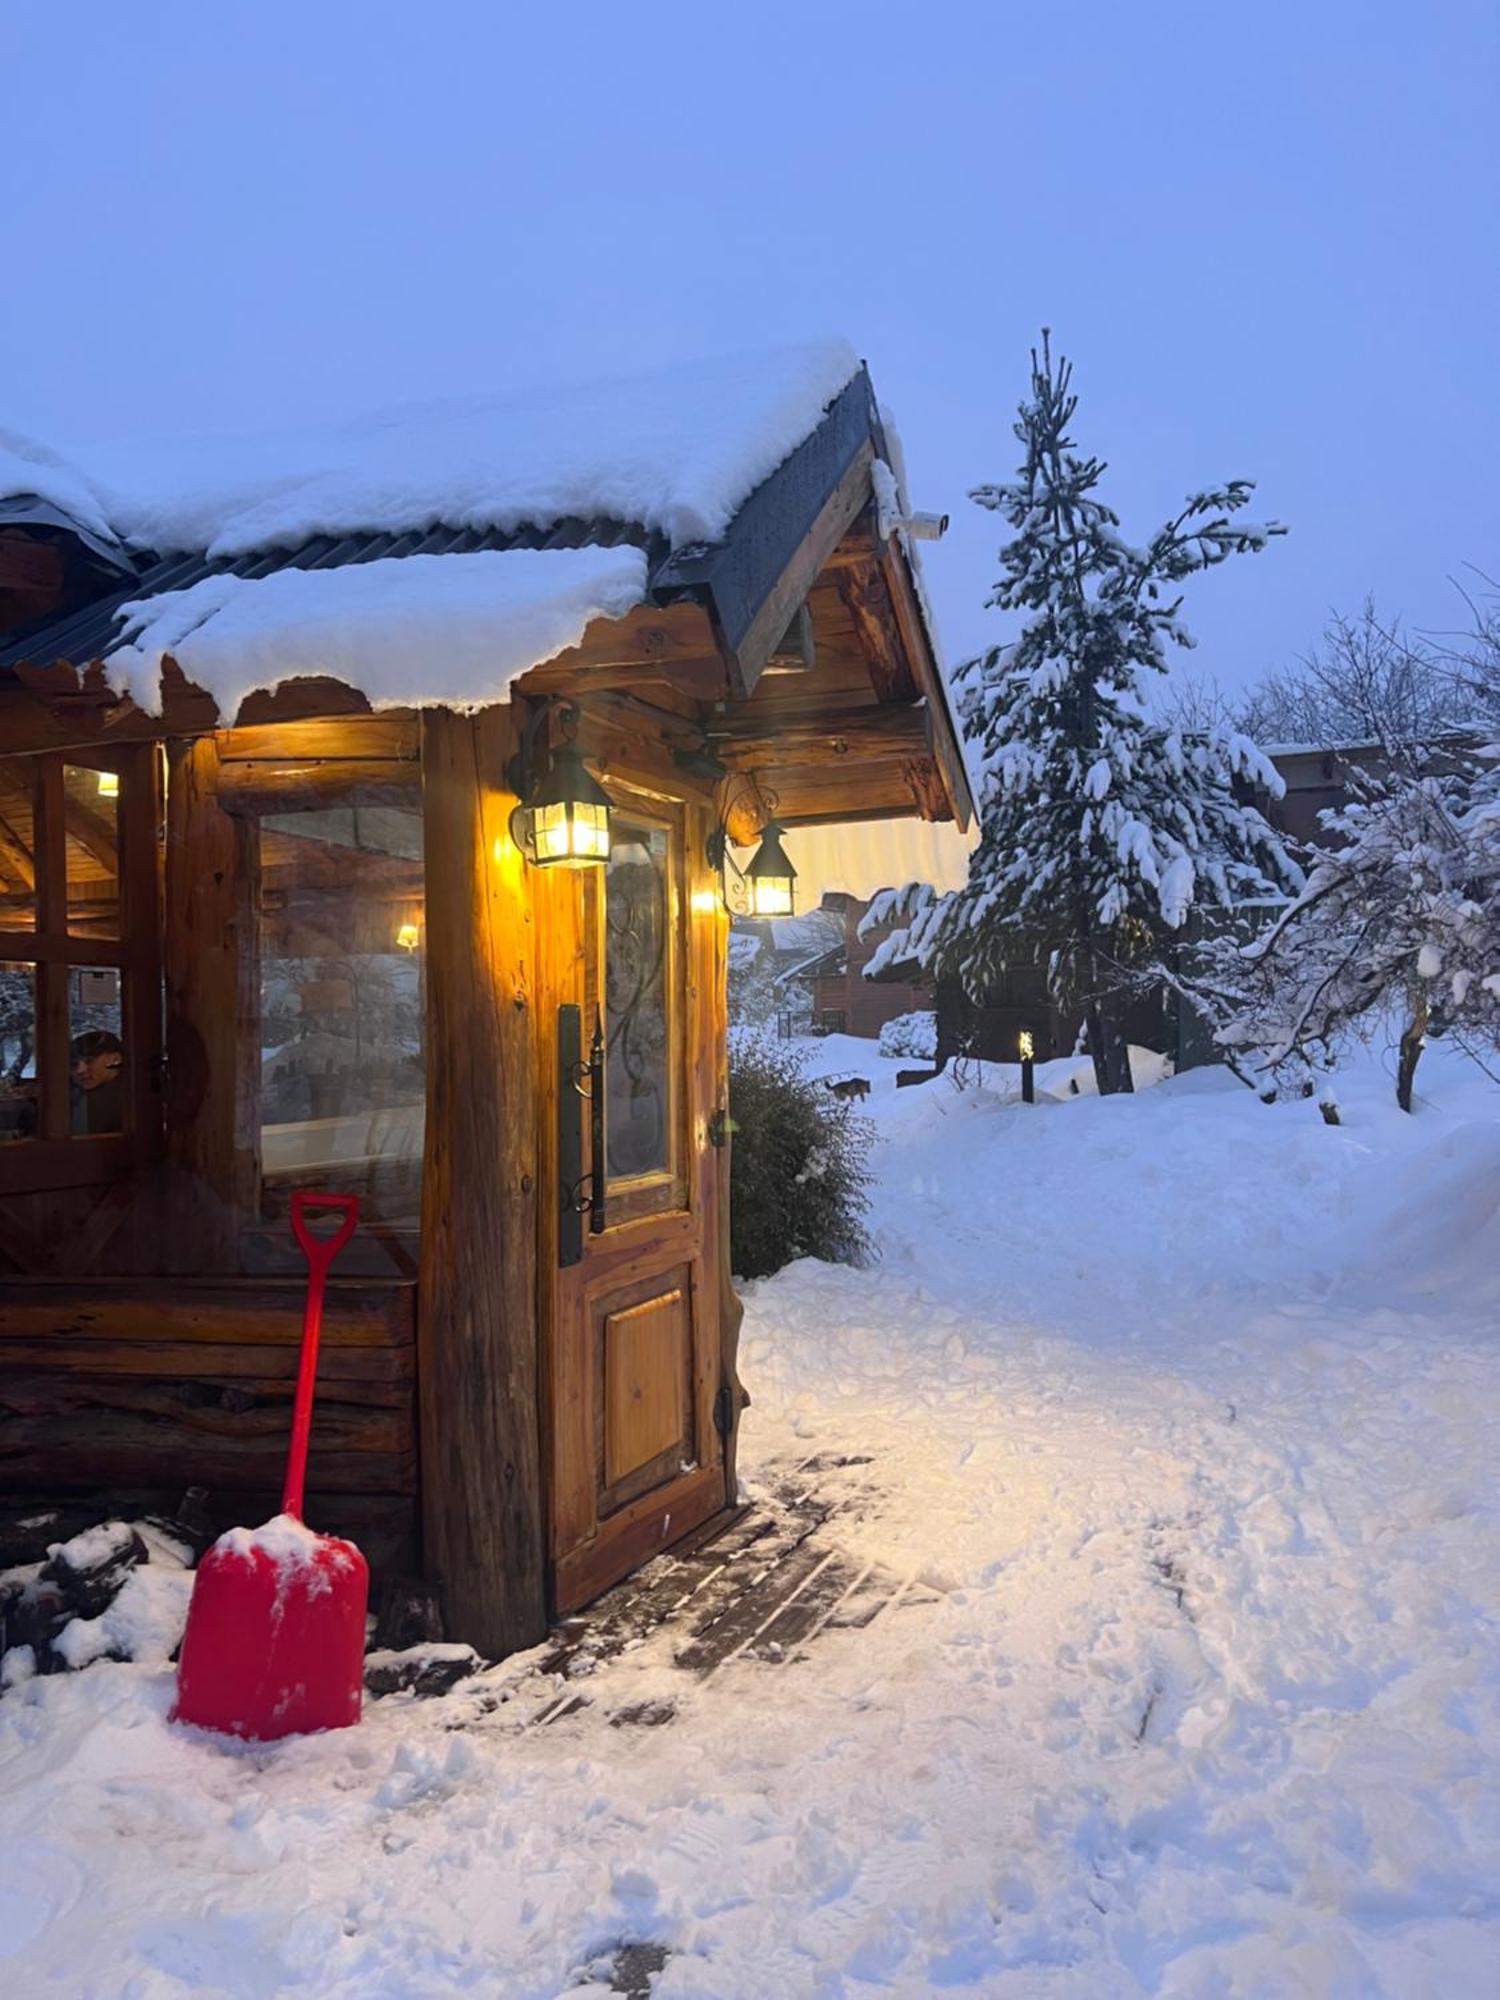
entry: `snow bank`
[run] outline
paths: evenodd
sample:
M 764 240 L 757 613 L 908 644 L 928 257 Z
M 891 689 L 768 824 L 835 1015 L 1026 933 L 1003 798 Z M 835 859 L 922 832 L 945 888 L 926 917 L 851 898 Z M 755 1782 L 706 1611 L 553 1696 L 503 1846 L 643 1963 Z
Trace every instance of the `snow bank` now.
M 150 713 L 160 709 L 160 669 L 167 654 L 233 718 L 248 693 L 303 676 L 329 676 L 365 692 L 373 707 L 445 705 L 467 710 L 499 699 L 518 675 L 579 641 L 592 618 L 623 616 L 645 595 L 646 557 L 635 547 L 410 556 L 316 571 L 284 569 L 256 581 L 222 575 L 124 607 L 126 639 L 104 662 L 110 683 Z
M 1035 2000 L 1470 1996 L 1493 1992 L 1500 1955 L 1500 1680 L 1493 1609 L 1500 1600 L 1500 1346 L 1474 1270 L 1440 1292 L 1406 1298 L 1376 1252 L 1402 1209 L 1446 1258 L 1467 1229 L 1481 1254 L 1495 1158 L 1500 1092 L 1432 1049 L 1419 1072 L 1419 1116 L 1397 1112 L 1381 1057 L 1341 1075 L 1342 1127 L 1324 1126 L 1314 1101 L 1265 1107 L 1221 1072 L 1194 1072 L 1134 1097 L 1026 1107 L 942 1082 L 897 1093 L 890 1064 L 849 1038 L 828 1038 L 821 1055 L 875 1078 L 877 1272 L 803 1263 L 749 1291 L 740 1365 L 752 1392 L 739 1461 L 751 1486 L 774 1489 L 791 1468 L 839 1508 L 820 1533 L 903 1584 L 870 1625 L 824 1631 L 781 1665 L 739 1660 L 705 1684 L 673 1669 L 669 1639 L 646 1638 L 574 1685 L 587 1705 L 561 1714 L 544 1652 L 469 1676 L 440 1703 L 373 1701 L 358 1728 L 266 1746 L 229 1746 L 170 1728 L 171 1670 L 121 1666 L 23 1681 L 0 1700 L 0 1951 L 17 1994 L 424 1996 L 459 1992 L 557 2000 L 626 1939 L 660 1946 L 659 2000 L 925 1999 L 946 1992 Z M 674 1710 L 660 1727 L 625 1722 L 647 1700 Z
M 140 547 L 225 553 L 292 544 L 313 535 L 455 527 L 543 527 L 574 516 L 637 522 L 664 535 L 672 546 L 720 539 L 741 502 L 810 433 L 859 366 L 852 348 L 841 341 L 681 365 L 642 377 L 434 401 L 287 434 L 103 443 L 76 453 L 91 475 L 77 490 L 96 489 L 117 532 Z M 70 475 L 55 461 L 58 482 Z
M 194 1580 L 190 1570 L 148 1564 L 135 1568 L 106 1610 L 95 1619 L 75 1618 L 67 1624 L 53 1641 L 54 1649 L 74 1671 L 102 1659 L 124 1659 L 159 1665 L 167 1663 L 181 1639 Z

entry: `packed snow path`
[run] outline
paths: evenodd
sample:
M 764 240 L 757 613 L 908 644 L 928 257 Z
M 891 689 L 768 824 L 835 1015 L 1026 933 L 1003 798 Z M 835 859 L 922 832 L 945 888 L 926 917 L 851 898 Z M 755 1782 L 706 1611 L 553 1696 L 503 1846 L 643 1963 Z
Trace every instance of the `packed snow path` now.
M 1373 1070 L 1331 1130 L 1311 1105 L 1266 1110 L 1220 1078 L 1190 1077 L 1128 1100 L 1021 1106 L 936 1085 L 898 1094 L 867 1046 L 841 1044 L 822 1059 L 874 1078 L 881 1266 L 865 1273 L 804 1264 L 751 1291 L 744 1352 L 747 1468 L 816 1456 L 849 1555 L 919 1581 L 922 1601 L 858 1630 L 828 1629 L 788 1664 L 739 1659 L 703 1681 L 675 1668 L 664 1636 L 601 1666 L 588 1705 L 544 1727 L 534 1662 L 511 1662 L 440 1702 L 380 1701 L 358 1730 L 264 1749 L 230 1748 L 165 1726 L 170 1673 L 108 1664 L 11 1692 L 0 1704 L 0 1963 L 8 1990 L 94 1996 L 597 1995 L 633 1941 L 665 1950 L 653 1993 L 716 2000 L 875 1994 L 1465 1996 L 1495 1992 L 1500 1953 L 1500 1510 L 1495 1469 L 1500 1438 L 1500 1091 L 1435 1064 L 1421 1115 L 1402 1119 Z

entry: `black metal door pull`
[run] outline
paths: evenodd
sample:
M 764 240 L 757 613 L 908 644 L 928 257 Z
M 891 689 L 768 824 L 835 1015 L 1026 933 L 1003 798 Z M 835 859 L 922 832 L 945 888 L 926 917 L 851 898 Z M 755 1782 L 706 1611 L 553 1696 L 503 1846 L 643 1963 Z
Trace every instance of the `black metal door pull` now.
M 602 1234 L 606 1226 L 605 1110 L 605 1047 L 602 1019 L 597 1009 L 589 1059 L 583 1060 L 581 1009 L 569 1002 L 558 1008 L 557 1057 L 558 1066 L 557 1133 L 559 1196 L 559 1266 L 566 1269 L 580 1262 L 583 1255 L 583 1216 L 588 1213 L 590 1234 Z M 583 1172 L 582 1104 L 586 1098 L 590 1108 L 591 1171 Z

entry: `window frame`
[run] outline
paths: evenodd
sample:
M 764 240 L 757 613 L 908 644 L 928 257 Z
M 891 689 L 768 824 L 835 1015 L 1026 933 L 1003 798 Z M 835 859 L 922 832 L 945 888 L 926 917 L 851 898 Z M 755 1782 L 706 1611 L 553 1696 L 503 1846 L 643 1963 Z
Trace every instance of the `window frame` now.
M 38 1119 L 36 1135 L 0 1145 L 0 1195 L 39 1193 L 124 1179 L 160 1156 L 163 1134 L 161 1083 L 162 994 L 161 871 L 162 784 L 159 749 L 150 741 L 126 745 L 88 745 L 19 754 L 9 761 L 33 769 L 35 923 L 26 929 L 0 924 L 0 962 L 34 968 Z M 74 1136 L 71 1129 L 69 977 L 81 966 L 120 970 L 125 1128 L 119 1133 Z M 69 932 L 64 767 L 116 773 L 120 780 L 118 815 L 118 936 L 112 940 Z
M 260 1033 L 264 957 L 261 921 L 263 821 L 300 812 L 387 805 L 422 815 L 424 796 L 421 760 L 363 757 L 363 737 L 379 726 L 368 717 L 339 719 L 340 755 L 322 754 L 315 762 L 270 745 L 253 760 L 230 760 L 240 766 L 227 783 L 221 778 L 216 803 L 242 828 L 247 892 L 237 947 L 240 957 L 239 1061 L 236 1065 L 234 1122 L 249 1144 L 254 1176 L 237 1229 L 236 1267 L 248 1272 L 281 1270 L 285 1257 L 286 1217 L 297 1185 L 327 1185 L 330 1170 L 319 1166 L 267 1174 L 264 1165 Z M 371 1212 L 362 1219 L 361 1237 L 382 1244 L 398 1275 L 416 1274 L 421 1226 L 388 1223 Z M 288 725 L 273 732 L 283 739 L 315 725 Z M 431 1113 L 430 1076 L 424 1090 L 424 1118 Z M 426 1067 L 426 1024 L 424 1019 L 424 1074 Z
M 688 819 L 682 802 L 622 780 L 611 772 L 608 785 L 615 813 L 615 835 L 622 823 L 637 822 L 667 834 L 665 963 L 662 973 L 667 1013 L 668 1155 L 667 1166 L 628 1176 L 606 1176 L 605 1217 L 608 1229 L 649 1217 L 689 1211 L 691 1202 L 688 1068 L 691 996 L 688 992 L 685 875 Z M 607 945 L 608 869 L 585 871 L 585 1040 L 591 1032 L 596 1011 L 607 1026 L 604 992 Z

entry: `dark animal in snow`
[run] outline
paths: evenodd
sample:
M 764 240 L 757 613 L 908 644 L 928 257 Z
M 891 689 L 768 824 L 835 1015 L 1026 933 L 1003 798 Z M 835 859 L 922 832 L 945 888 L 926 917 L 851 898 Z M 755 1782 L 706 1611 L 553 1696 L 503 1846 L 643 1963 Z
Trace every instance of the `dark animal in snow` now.
M 869 1095 L 871 1084 L 866 1078 L 856 1076 L 835 1080 L 825 1079 L 825 1088 L 835 1095 L 843 1099 L 865 1098 Z

